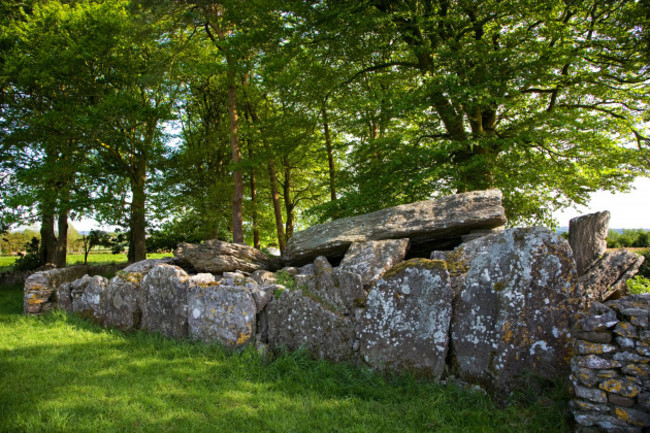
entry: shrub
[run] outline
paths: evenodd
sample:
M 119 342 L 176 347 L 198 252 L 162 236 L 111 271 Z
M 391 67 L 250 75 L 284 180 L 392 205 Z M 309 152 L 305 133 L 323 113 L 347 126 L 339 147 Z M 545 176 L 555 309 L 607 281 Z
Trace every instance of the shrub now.
M 646 248 L 646 249 L 639 251 L 638 254 L 643 256 L 645 257 L 645 261 L 644 262 L 641 266 L 638 272 L 638 275 L 640 275 L 646 278 L 650 278 L 650 248 Z
M 637 294 L 650 293 L 650 280 L 642 276 L 638 275 L 633 278 L 627 280 L 626 284 L 631 294 Z
M 15 261 L 13 266 L 15 270 L 19 271 L 32 270 L 36 269 L 43 265 L 42 258 L 39 251 L 39 238 L 33 237 L 30 241 L 25 244 L 24 247 L 26 254 Z

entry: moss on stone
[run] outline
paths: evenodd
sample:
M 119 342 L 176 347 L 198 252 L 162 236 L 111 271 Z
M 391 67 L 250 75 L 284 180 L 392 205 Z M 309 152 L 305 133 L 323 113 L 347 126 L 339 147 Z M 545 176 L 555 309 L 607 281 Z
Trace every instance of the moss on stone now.
M 465 248 L 461 247 L 447 254 L 445 262 L 446 262 L 447 268 L 451 276 L 455 277 L 461 275 L 465 273 L 469 270 L 469 265 L 464 259 L 464 249 Z
M 418 267 L 433 270 L 447 270 L 447 266 L 445 262 L 441 260 L 432 260 L 421 258 L 415 258 L 400 263 L 396 265 L 391 268 L 384 274 L 383 279 L 390 278 L 400 273 L 409 268 Z

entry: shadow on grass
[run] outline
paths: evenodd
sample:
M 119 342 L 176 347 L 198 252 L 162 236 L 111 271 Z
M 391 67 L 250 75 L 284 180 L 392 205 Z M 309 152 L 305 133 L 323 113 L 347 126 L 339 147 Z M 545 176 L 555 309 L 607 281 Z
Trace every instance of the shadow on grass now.
M 387 378 L 352 365 L 313 360 L 304 352 L 280 354 L 274 361 L 266 361 L 251 350 L 231 354 L 219 347 L 186 341 L 176 342 L 160 336 L 137 332 L 130 334 L 104 330 L 79 318 L 58 312 L 36 318 L 10 313 L 3 306 L 4 322 L 0 322 L 0 431 L 230 431 L 311 432 L 351 431 L 413 432 L 426 431 L 446 432 L 569 431 L 556 412 L 516 407 L 500 410 L 486 397 L 415 380 L 408 377 Z

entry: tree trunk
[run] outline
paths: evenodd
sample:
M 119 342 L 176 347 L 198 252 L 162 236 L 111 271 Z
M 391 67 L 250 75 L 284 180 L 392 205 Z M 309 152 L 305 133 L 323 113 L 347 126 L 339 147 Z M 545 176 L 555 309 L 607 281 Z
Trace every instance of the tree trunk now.
M 257 197 L 256 182 L 255 173 L 254 169 L 250 169 L 250 180 L 251 196 L 252 208 L 253 230 L 253 245 L 255 249 L 260 249 L 259 219 L 257 201 Z M 253 155 L 252 148 L 249 142 L 249 156 L 252 160 Z
M 141 261 L 146 259 L 146 240 L 145 203 L 146 161 L 142 159 L 136 163 L 131 181 L 131 190 L 133 195 L 130 212 L 130 231 L 128 257 L 128 261 L 133 263 Z
M 228 110 L 229 114 L 231 135 L 230 140 L 233 164 L 238 164 L 241 160 L 241 153 L 239 144 L 237 103 L 234 73 L 230 71 L 229 75 L 228 98 Z M 234 184 L 233 207 L 232 221 L 233 243 L 244 244 L 242 211 L 243 205 L 243 177 L 240 169 L 236 169 L 233 173 Z
M 293 234 L 294 228 L 294 205 L 291 200 L 290 194 L 291 190 L 291 168 L 287 157 L 285 155 L 284 162 L 284 167 L 285 181 L 283 185 L 284 199 L 286 215 L 287 216 L 286 223 L 285 231 L 287 240 L 290 239 Z
M 329 171 L 329 175 L 330 193 L 331 201 L 335 201 L 337 198 L 336 192 L 335 175 L 335 164 L 333 152 L 333 148 L 331 140 L 328 119 L 326 106 L 324 105 L 321 110 L 325 139 L 327 155 L 328 155 Z
M 58 222 L 58 240 L 56 254 L 56 259 L 55 263 L 57 268 L 62 268 L 66 267 L 67 249 L 68 223 L 68 209 L 62 209 L 59 211 Z
M 54 229 L 54 221 L 55 217 L 53 198 L 46 198 L 41 204 L 41 224 L 40 233 L 41 237 L 40 250 L 41 259 L 43 264 L 55 264 L 56 262 L 57 241 Z M 49 192 L 53 194 L 53 190 Z

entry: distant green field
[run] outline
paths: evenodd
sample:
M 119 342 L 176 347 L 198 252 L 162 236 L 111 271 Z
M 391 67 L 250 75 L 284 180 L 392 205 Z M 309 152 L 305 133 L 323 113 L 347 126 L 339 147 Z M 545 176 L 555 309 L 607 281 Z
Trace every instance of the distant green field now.
M 127 256 L 124 254 L 90 254 L 88 257 L 88 264 L 99 264 L 122 263 L 127 262 Z M 11 270 L 11 265 L 19 258 L 15 256 L 0 256 L 0 272 L 8 271 Z M 67 265 L 83 264 L 84 260 L 83 254 L 67 255 Z M 147 258 L 154 259 L 172 256 L 172 253 L 165 253 L 161 254 L 147 254 Z

